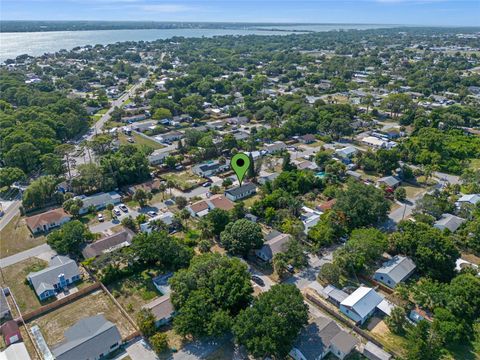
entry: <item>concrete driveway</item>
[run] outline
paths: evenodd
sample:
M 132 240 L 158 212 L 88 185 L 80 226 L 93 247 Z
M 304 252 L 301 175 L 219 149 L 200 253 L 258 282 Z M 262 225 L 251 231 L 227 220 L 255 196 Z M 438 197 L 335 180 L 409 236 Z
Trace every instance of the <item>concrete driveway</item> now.
M 126 353 L 130 356 L 132 360 L 158 360 L 158 358 L 154 351 L 150 347 L 143 338 L 138 339 L 138 340 L 133 342 L 125 347 Z M 122 357 L 116 358 L 121 359 Z

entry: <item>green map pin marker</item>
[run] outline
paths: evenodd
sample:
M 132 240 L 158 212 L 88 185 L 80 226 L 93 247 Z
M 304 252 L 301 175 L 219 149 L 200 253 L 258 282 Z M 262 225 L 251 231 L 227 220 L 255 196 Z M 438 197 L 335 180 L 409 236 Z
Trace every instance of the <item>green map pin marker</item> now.
M 242 153 L 238 153 L 232 157 L 231 162 L 230 164 L 235 173 L 240 184 L 240 186 L 242 185 L 242 181 L 250 165 L 250 159 L 246 154 Z

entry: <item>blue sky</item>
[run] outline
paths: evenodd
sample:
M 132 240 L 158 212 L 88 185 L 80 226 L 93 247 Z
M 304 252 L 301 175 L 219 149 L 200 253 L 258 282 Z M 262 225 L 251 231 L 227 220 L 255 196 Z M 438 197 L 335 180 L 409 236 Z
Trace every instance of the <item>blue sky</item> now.
M 372 23 L 391 24 L 480 26 L 480 0 L 331 0 L 185 0 L 1 0 L 0 13 L 0 20 L 142 20 L 165 21 L 215 21 L 238 22 L 302 22 L 325 23 Z

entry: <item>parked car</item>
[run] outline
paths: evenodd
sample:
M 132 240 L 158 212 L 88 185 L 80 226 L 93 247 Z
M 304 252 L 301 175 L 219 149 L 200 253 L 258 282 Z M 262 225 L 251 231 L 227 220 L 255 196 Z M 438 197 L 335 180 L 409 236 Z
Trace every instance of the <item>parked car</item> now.
M 125 204 L 121 204 L 117 207 L 119 207 L 119 209 L 126 213 L 128 212 L 128 209 Z
M 121 215 L 121 211 L 117 208 L 114 208 L 113 211 L 114 215 L 119 216 Z
M 126 140 L 130 143 L 134 143 L 135 142 L 133 138 L 130 137 Z
M 213 184 L 211 182 L 207 182 L 202 185 L 204 187 L 209 187 Z
M 294 273 L 294 267 L 290 264 L 288 265 L 287 266 L 287 271 L 291 273 Z
M 154 217 L 158 215 L 158 213 L 154 211 L 148 211 L 147 214 L 151 217 L 153 218 Z
M 99 213 L 98 212 L 97 217 L 99 222 L 104 222 L 105 219 L 104 218 L 103 214 Z
M 259 277 L 255 275 L 252 275 L 251 277 L 252 281 L 259 285 L 263 287 L 265 284 L 263 280 Z

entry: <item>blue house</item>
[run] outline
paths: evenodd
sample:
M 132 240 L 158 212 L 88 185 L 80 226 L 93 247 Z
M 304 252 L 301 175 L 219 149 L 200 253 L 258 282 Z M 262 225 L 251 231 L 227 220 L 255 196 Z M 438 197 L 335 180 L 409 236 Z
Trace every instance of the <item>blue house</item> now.
M 37 272 L 33 272 L 28 275 L 27 278 L 29 282 L 33 287 L 40 300 L 44 300 L 55 295 L 80 279 L 81 277 L 78 266 L 75 261 L 65 256 L 54 256 L 51 260 L 48 267 Z

